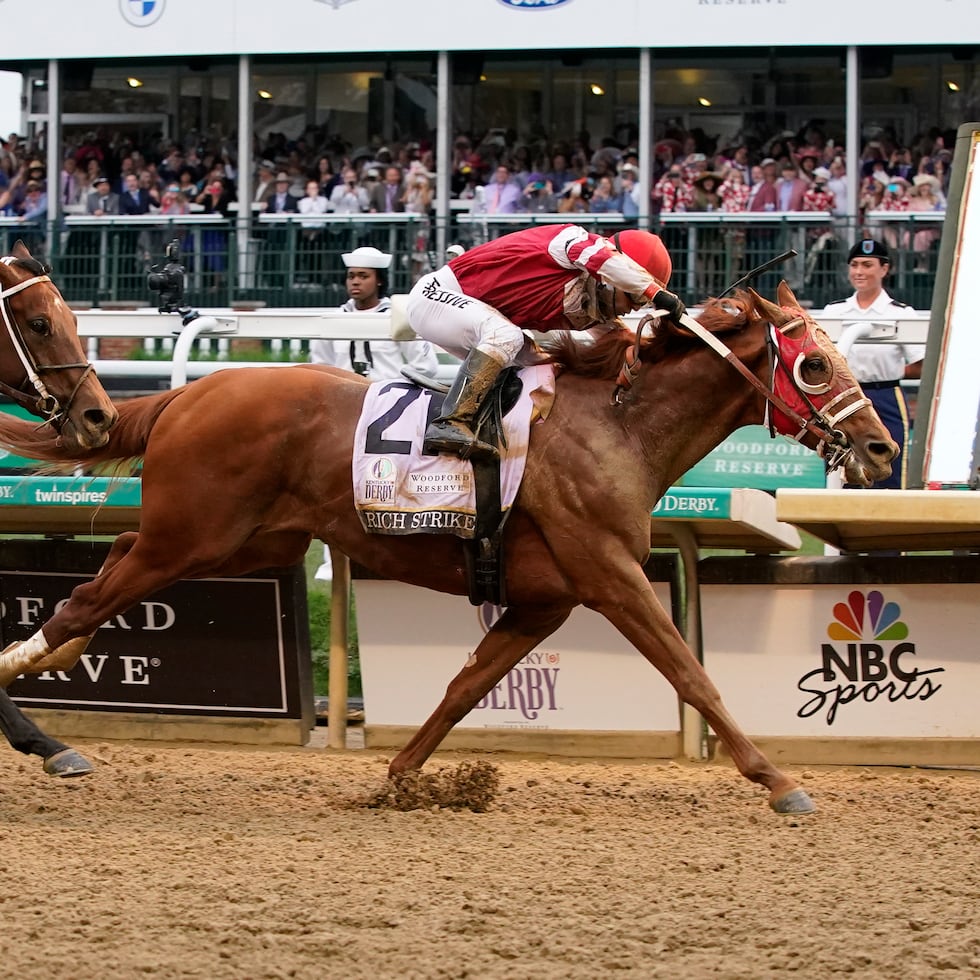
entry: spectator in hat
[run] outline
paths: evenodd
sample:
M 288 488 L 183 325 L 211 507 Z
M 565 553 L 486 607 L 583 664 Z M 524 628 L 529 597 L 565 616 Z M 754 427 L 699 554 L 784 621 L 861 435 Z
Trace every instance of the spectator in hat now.
M 901 450 L 890 477 L 873 485 L 876 489 L 901 489 L 907 485 L 907 452 L 910 428 L 909 405 L 899 383 L 903 378 L 920 378 L 924 348 L 920 345 L 854 343 L 849 349 L 842 348 L 852 372 Z M 895 320 L 907 306 L 889 296 L 883 285 L 890 270 L 890 254 L 883 244 L 873 239 L 864 239 L 853 244 L 847 256 L 849 280 L 855 291 L 849 298 L 827 305 L 823 313 L 843 317 L 843 326 L 877 318 Z
M 262 160 L 257 167 L 256 182 L 252 198 L 252 202 L 266 207 L 270 198 L 276 191 L 275 179 L 275 166 L 270 160 Z
M 314 340 L 310 348 L 311 362 L 338 367 L 358 373 L 372 381 L 398 380 L 402 365 L 409 365 L 426 376 L 435 377 L 439 363 L 431 343 L 421 340 L 409 342 Z M 373 247 L 363 246 L 341 256 L 347 272 L 345 282 L 348 299 L 339 309 L 345 313 L 386 313 L 390 311 L 387 276 L 394 256 Z
M 275 214 L 298 213 L 298 199 L 290 192 L 291 178 L 287 172 L 281 171 L 276 176 L 273 193 L 269 196 L 265 209 L 267 213 Z
M 86 209 L 87 213 L 98 216 L 120 214 L 120 208 L 119 196 L 111 190 L 111 182 L 106 174 L 99 174 L 94 182 L 94 190 L 89 193 L 86 203 Z
M 438 369 L 438 360 L 433 345 L 423 340 L 400 342 L 389 340 L 331 340 L 319 339 L 312 342 L 310 348 L 310 362 L 352 371 L 375 383 L 402 380 L 401 367 L 408 366 L 423 375 L 434 378 Z M 364 314 L 389 313 L 391 304 L 388 294 L 387 274 L 394 257 L 373 247 L 360 247 L 341 256 L 347 272 L 345 282 L 348 299 L 340 308 L 340 312 Z M 324 561 L 315 574 L 316 579 L 332 580 L 332 569 L 329 548 L 324 546 Z
M 719 224 L 702 225 L 698 232 L 698 247 L 695 259 L 696 283 L 697 295 L 703 297 L 715 295 L 723 288 L 724 254 L 722 229 Z M 716 212 L 721 210 L 723 201 L 720 190 L 723 179 L 721 174 L 712 170 L 703 170 L 694 178 L 691 204 L 689 210 L 693 212 Z
M 914 176 L 913 185 L 908 198 L 908 211 L 933 213 L 945 211 L 946 203 L 942 193 L 939 179 L 931 174 L 921 173 Z M 912 249 L 915 254 L 915 272 L 929 272 L 929 253 L 934 243 L 939 240 L 941 233 L 941 222 L 934 225 L 926 227 L 917 227 L 912 235 L 908 230 L 903 233 L 902 247 L 908 248 L 911 240 Z
M 834 211 L 835 202 L 834 192 L 827 186 L 831 175 L 829 169 L 821 166 L 814 168 L 812 175 L 812 183 L 804 193 L 801 210 L 813 212 L 818 211 Z

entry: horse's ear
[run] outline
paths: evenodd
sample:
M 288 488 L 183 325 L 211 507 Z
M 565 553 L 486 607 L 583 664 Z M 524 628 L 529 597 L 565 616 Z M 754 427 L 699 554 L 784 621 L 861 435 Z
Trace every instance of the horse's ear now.
M 32 258 L 30 251 L 22 240 L 18 238 L 13 247 L 12 253 L 16 258 L 28 259 Z
M 780 327 L 793 320 L 793 316 L 779 306 L 767 300 L 758 294 L 755 290 L 750 288 L 749 292 L 753 298 L 756 308 L 763 317 L 769 322 L 775 326 Z
M 777 288 L 777 302 L 779 306 L 784 307 L 800 308 L 800 304 L 788 283 L 782 279 Z

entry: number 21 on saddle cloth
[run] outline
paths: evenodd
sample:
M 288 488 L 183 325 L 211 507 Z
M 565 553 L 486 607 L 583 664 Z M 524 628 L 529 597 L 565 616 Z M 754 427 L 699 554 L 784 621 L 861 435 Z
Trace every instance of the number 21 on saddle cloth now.
M 452 534 L 462 538 L 473 538 L 476 527 L 476 491 L 471 462 L 448 456 L 427 456 L 420 454 L 426 424 L 439 412 L 441 397 L 406 380 L 379 382 L 369 387 L 355 433 L 352 470 L 355 505 L 364 529 L 371 533 L 398 535 L 417 533 Z M 515 404 L 503 415 L 505 444 L 501 449 L 501 505 L 504 512 L 512 505 L 523 477 L 531 425 L 543 423 L 550 411 L 555 391 L 553 366 L 539 365 L 519 369 L 520 391 Z

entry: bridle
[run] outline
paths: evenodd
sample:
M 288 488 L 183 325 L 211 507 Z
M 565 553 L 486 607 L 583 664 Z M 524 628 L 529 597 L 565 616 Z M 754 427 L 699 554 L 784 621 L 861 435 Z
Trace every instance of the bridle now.
M 774 437 L 776 433 L 772 408 L 783 415 L 800 430 L 792 437 L 799 442 L 808 432 L 818 440 L 818 453 L 826 462 L 829 469 L 834 470 L 845 464 L 853 452 L 845 433 L 837 427 L 840 422 L 871 404 L 857 385 L 847 388 L 818 408 L 810 396 L 825 394 L 831 385 L 810 385 L 802 380 L 801 367 L 805 354 L 801 351 L 790 369 L 783 358 L 777 333 L 784 334 L 807 322 L 801 317 L 797 317 L 777 328 L 769 323 L 766 341 L 770 367 L 770 383 L 767 387 L 720 339 L 700 325 L 695 319 L 685 314 L 680 319 L 680 325 L 692 333 L 727 361 L 761 393 L 766 401 L 765 423 Z M 612 398 L 613 405 L 621 405 L 623 392 L 634 384 L 641 370 L 640 349 L 643 330 L 649 324 L 666 315 L 665 310 L 643 316 L 636 330 L 636 341 L 627 351 Z M 777 391 L 780 374 L 807 410 L 809 417 L 805 417 L 788 403 Z
M 12 286 L 0 289 L 0 314 L 13 348 L 25 371 L 27 380 L 32 384 L 37 394 L 29 393 L 0 381 L 0 391 L 23 407 L 43 418 L 45 425 L 52 424 L 59 432 L 81 386 L 94 368 L 88 361 L 55 365 L 46 365 L 37 363 L 10 308 L 9 298 L 36 284 L 52 282 L 48 275 L 41 273 Z M 64 406 L 48 390 L 40 376 L 44 372 L 65 370 L 84 369 Z M 16 257 L 8 256 L 0 259 L 0 264 L 9 266 L 17 261 Z

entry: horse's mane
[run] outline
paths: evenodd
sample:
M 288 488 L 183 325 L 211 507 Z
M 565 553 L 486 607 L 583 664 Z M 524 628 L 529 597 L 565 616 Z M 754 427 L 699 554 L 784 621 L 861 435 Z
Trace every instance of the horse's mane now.
M 565 371 L 581 376 L 614 381 L 622 367 L 627 350 L 636 344 L 635 333 L 620 323 L 619 327 L 603 335 L 593 343 L 583 343 L 568 332 L 561 332 L 551 336 L 546 345 L 549 362 L 561 365 Z M 750 294 L 739 290 L 734 297 L 721 300 L 713 298 L 706 301 L 698 318 L 699 324 L 711 333 L 721 335 L 741 331 L 758 317 Z M 702 343 L 694 335 L 666 318 L 661 318 L 646 329 L 640 343 L 640 360 L 646 362 L 655 362 L 665 359 L 669 355 L 687 350 Z

